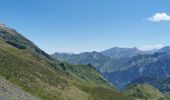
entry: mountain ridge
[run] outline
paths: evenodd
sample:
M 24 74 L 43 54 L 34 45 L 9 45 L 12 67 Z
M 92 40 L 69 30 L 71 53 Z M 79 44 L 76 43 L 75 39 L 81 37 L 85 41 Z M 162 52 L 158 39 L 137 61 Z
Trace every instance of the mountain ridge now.
M 52 58 L 46 53 L 24 37 L 14 30 L 10 28 L 6 27 L 0 27 L 0 62 L 1 60 L 0 67 L 0 74 L 7 80 L 11 83 L 17 86 L 21 87 L 21 89 L 42 100 L 79 100 L 107 100 L 113 99 L 114 100 L 123 100 L 128 97 L 121 94 L 114 89 L 111 84 L 106 81 L 95 69 L 90 66 L 80 65 L 72 65 L 67 63 L 61 62 Z
M 131 56 L 131 54 L 128 56 L 122 56 L 120 53 L 120 58 L 112 59 L 112 57 L 105 55 L 100 52 L 96 52 L 103 55 L 105 57 L 99 56 L 103 58 L 98 58 L 96 60 L 104 58 L 107 57 L 110 59 L 105 59 L 106 61 L 103 60 L 99 62 L 103 62 L 99 65 L 97 65 L 95 61 L 89 60 L 89 62 L 86 56 L 86 58 L 80 57 L 82 56 L 81 53 L 76 55 L 78 60 L 80 60 L 81 58 L 82 62 L 86 62 L 85 64 L 91 63 L 89 64 L 91 64 L 100 71 L 105 78 L 119 89 L 122 89 L 126 87 L 127 85 L 128 84 L 139 78 L 143 76 L 144 77 L 149 76 L 153 76 L 160 79 L 165 77 L 166 78 L 170 76 L 170 70 L 168 66 L 170 66 L 168 62 L 169 60 L 170 62 L 170 57 L 169 53 L 170 47 L 168 46 L 166 46 L 164 47 L 153 52 L 153 51 L 142 51 L 138 53 L 133 56 Z M 121 54 L 123 50 L 124 51 L 123 54 L 130 54 L 125 52 L 129 52 L 129 50 L 133 50 L 130 52 L 132 52 L 135 50 L 139 51 L 138 50 L 137 48 L 133 48 L 129 49 L 125 48 L 120 48 L 116 47 L 116 49 L 117 50 L 112 50 L 116 53 L 120 51 L 115 51 L 121 49 Z M 63 57 L 61 61 L 65 61 L 69 63 L 83 64 L 85 63 L 77 62 L 74 58 L 72 59 L 68 59 Z M 115 54 L 112 51 L 111 50 L 111 56 Z M 110 48 L 112 49 L 107 49 L 110 50 L 115 49 L 115 48 Z M 55 58 L 54 55 L 51 56 Z M 61 58 L 59 57 L 55 56 L 57 57 L 56 58 Z M 88 53 L 91 54 L 91 53 L 92 52 Z

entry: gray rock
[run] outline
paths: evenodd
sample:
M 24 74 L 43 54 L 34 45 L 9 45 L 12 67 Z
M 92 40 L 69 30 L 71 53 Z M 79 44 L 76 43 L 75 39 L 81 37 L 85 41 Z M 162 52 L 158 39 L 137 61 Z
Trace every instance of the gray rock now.
M 19 87 L 11 83 L 4 78 L 5 77 L 0 76 L 0 100 L 39 100 L 37 97 L 33 96 L 30 94 L 26 92 Z

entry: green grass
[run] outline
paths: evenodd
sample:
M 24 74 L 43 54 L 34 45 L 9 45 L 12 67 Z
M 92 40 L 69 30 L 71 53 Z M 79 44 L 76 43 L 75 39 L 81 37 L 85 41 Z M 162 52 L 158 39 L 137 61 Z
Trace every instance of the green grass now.
M 123 95 L 115 91 L 115 89 L 94 69 L 88 66 L 76 65 L 71 65 L 66 63 L 62 63 L 58 61 L 56 61 L 50 58 L 47 54 L 42 51 L 31 42 L 27 40 L 21 36 L 17 34 L 12 34 L 13 31 L 9 30 L 5 30 L 5 34 L 9 33 L 8 34 L 5 38 L 2 36 L 4 39 L 0 39 L 0 74 L 4 76 L 8 80 L 13 83 L 17 85 L 27 92 L 31 93 L 31 94 L 36 96 L 42 100 L 96 100 L 133 100 L 128 98 L 124 99 Z M 8 44 L 10 43 L 5 42 L 7 37 L 8 40 L 8 36 L 10 37 L 10 41 L 17 43 L 23 46 L 26 46 L 26 49 L 17 48 L 13 45 Z M 0 34 L 2 30 L 3 29 L 1 29 Z
M 128 85 L 127 90 L 126 88 L 123 92 L 124 94 L 129 96 L 132 97 L 137 98 L 135 99 L 150 100 L 163 100 L 161 99 L 166 100 L 160 91 L 154 87 L 147 84 L 133 84 L 129 86 Z

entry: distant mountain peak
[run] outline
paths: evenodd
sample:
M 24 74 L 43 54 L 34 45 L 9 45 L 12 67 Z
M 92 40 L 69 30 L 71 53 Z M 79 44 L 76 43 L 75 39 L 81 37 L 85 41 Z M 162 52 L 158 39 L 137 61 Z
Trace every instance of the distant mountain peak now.
M 137 50 L 141 51 L 136 47 L 133 47 L 132 49 Z
M 126 48 L 118 47 L 114 47 L 110 49 L 108 49 L 106 50 L 101 52 L 102 54 L 110 57 L 114 59 L 125 58 L 127 58 L 135 56 L 139 54 L 142 54 L 142 51 L 141 51 L 137 48 L 136 47 L 132 48 Z
M 164 47 L 160 49 L 170 49 L 170 46 L 166 46 Z
M 6 25 L 2 23 L 0 23 L 0 27 L 6 27 Z
M 158 50 L 158 52 L 170 53 L 170 46 L 166 46 Z

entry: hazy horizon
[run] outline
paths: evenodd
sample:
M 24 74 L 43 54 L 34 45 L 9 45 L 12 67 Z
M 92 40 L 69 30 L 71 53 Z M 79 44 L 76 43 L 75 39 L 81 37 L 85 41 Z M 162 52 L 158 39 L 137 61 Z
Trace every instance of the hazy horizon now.
M 145 0 L 140 1 L 132 0 L 125 1 L 121 0 L 110 0 L 106 1 L 100 0 L 87 0 L 83 1 L 73 0 L 50 0 L 34 0 L 24 1 L 18 0 L 12 1 L 6 0 L 1 2 L 0 11 L 1 15 L 0 18 L 0 22 L 7 24 L 7 26 L 11 27 L 15 29 L 24 36 L 32 41 L 42 49 L 50 54 L 57 52 L 71 52 L 75 53 L 95 51 L 102 51 L 114 47 L 122 47 L 131 48 L 136 47 L 143 50 L 148 50 L 161 48 L 161 47 L 170 45 L 170 39 L 169 41 L 170 33 L 169 27 L 170 25 L 170 5 L 169 7 L 170 1 L 165 0 L 161 1 L 149 0 L 151 1 Z M 6 8 L 6 5 L 11 6 Z

